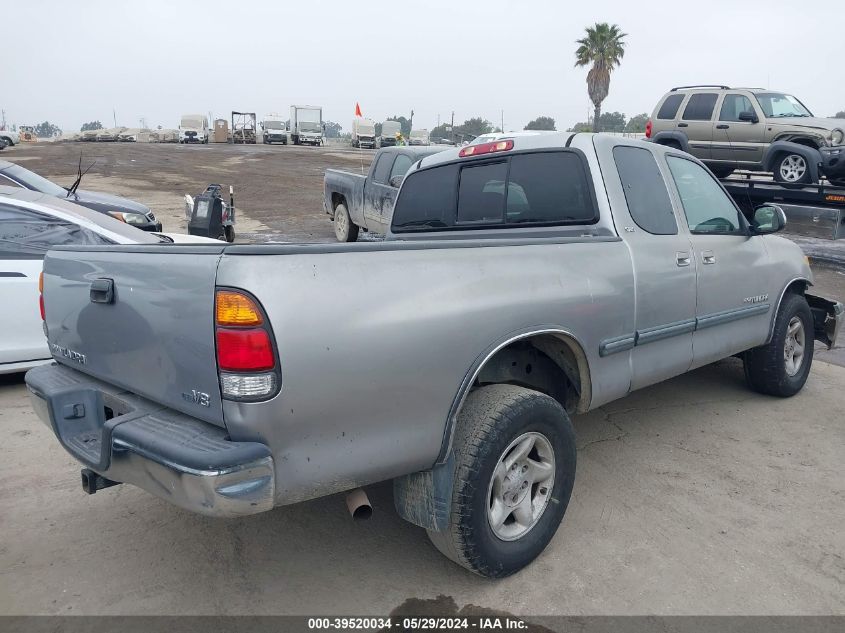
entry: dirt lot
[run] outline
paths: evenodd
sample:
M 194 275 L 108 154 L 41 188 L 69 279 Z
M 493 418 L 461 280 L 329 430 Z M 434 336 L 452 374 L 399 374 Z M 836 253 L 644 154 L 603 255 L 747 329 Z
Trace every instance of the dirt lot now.
M 81 187 L 128 196 L 150 206 L 163 223 L 166 231 L 185 232 L 184 194 L 199 194 L 209 182 L 234 186 L 238 212 L 236 229 L 242 241 L 278 239 L 288 241 L 334 241 L 331 223 L 323 210 L 323 176 L 325 168 L 339 168 L 359 172 L 368 170 L 374 151 L 328 146 L 323 148 L 253 145 L 249 146 L 103 143 L 45 143 L 31 146 L 18 146 L 0 155 L 0 159 L 17 162 L 61 184 L 68 185 L 73 182 L 81 152 L 84 168 L 96 161 L 95 166 L 85 175 Z
M 89 497 L 81 491 L 78 465 L 32 413 L 21 377 L 0 377 L 0 427 L 4 436 L 0 467 L 0 614 L 273 614 L 294 613 L 385 614 L 414 598 L 453 600 L 458 608 L 474 605 L 520 614 L 845 614 L 845 368 L 817 361 L 806 389 L 793 399 L 779 400 L 751 393 L 744 385 L 740 362 L 730 359 L 645 390 L 576 419 L 579 465 L 573 500 L 562 527 L 546 552 L 529 569 L 497 583 L 473 576 L 440 556 L 421 530 L 400 520 L 393 509 L 389 484 L 370 489 L 376 512 L 368 523 L 352 524 L 339 495 L 239 520 L 214 520 L 191 515 L 130 486 L 118 486 Z M 322 171 L 327 167 L 365 169 L 372 153 L 327 148 L 67 144 L 15 149 L 2 154 L 62 183 L 71 183 L 79 152 L 98 162 L 82 186 L 125 194 L 151 205 L 169 230 L 184 230 L 182 196 L 215 181 L 236 186 L 241 239 L 333 241 L 331 226 L 322 210 Z M 845 275 L 838 269 L 816 268 L 819 292 L 845 298 Z

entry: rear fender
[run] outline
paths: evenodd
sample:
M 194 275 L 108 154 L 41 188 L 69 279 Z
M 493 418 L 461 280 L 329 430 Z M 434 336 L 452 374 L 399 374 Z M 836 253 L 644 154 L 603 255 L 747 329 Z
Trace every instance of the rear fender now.
M 682 151 L 689 153 L 689 141 L 687 135 L 682 132 L 671 130 L 658 132 L 651 140 L 655 143 L 662 145 L 672 145 L 675 143 L 679 144 Z

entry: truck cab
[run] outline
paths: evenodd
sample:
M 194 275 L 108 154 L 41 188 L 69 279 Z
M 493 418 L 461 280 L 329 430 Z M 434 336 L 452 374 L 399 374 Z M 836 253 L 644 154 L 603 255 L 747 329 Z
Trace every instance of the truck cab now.
M 196 143 L 207 144 L 209 137 L 208 120 L 205 115 L 197 114 L 188 114 L 181 117 L 179 129 L 179 143 L 183 144 L 192 143 Z

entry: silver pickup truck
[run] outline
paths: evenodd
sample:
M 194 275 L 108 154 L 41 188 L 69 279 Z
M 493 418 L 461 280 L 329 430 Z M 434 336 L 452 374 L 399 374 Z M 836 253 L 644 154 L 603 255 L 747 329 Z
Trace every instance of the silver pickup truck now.
M 633 391 L 731 355 L 741 356 L 750 388 L 783 398 L 799 392 L 810 373 L 815 338 L 832 347 L 842 320 L 842 305 L 810 294 L 813 278 L 806 259 L 794 243 L 774 235 L 786 222 L 778 207 L 763 206 L 747 221 L 713 175 L 690 155 L 651 143 L 591 134 L 552 134 L 495 141 L 429 155 L 414 163 L 401 186 L 386 241 L 349 244 L 71 247 L 51 250 L 45 258 L 42 295 L 45 325 L 55 364 L 31 370 L 26 378 L 34 408 L 70 454 L 83 464 L 83 487 L 89 492 L 124 481 L 198 514 L 235 517 L 334 493 L 392 479 L 397 512 L 426 531 L 437 548 L 457 563 L 488 578 L 510 575 L 538 556 L 555 533 L 568 505 L 575 475 L 576 447 L 571 416 L 602 406 Z

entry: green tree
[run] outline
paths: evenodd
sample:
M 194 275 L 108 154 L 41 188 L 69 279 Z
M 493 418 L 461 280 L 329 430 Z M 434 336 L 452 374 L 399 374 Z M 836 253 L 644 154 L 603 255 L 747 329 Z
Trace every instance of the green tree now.
M 618 26 L 605 23 L 598 23 L 593 26 L 586 28 L 586 36 L 576 41 L 579 46 L 576 52 L 576 67 L 591 66 L 587 76 L 588 95 L 594 106 L 594 132 L 600 131 L 601 117 L 601 105 L 609 92 L 611 71 L 620 64 L 624 53 L 625 43 L 623 39 L 627 34 L 621 32 Z
M 837 112 L 835 116 L 834 114 L 834 118 L 841 119 L 845 119 L 845 111 L 839 111 L 841 112 Z
M 549 130 L 553 131 L 556 130 L 554 118 L 546 116 L 540 116 L 530 122 L 523 128 L 526 130 Z
M 644 133 L 649 116 L 646 112 L 635 116 L 630 119 L 625 127 L 625 132 L 634 133 Z
M 624 114 L 619 112 L 614 112 L 610 113 L 606 112 L 601 115 L 599 122 L 599 129 L 603 131 L 622 132 L 625 130 L 626 122 L 626 118 Z
M 48 138 L 58 134 L 61 134 L 62 130 L 56 125 L 52 124 L 48 121 L 45 121 L 35 126 L 35 132 L 38 137 L 44 138 Z
M 593 129 L 593 125 L 589 122 L 578 122 L 565 131 L 572 132 L 591 132 Z
M 341 136 L 342 126 L 338 123 L 326 120 L 324 123 L 325 135 L 326 138 L 337 138 Z
M 98 130 L 103 129 L 102 123 L 98 120 L 94 121 L 88 122 L 82 125 L 81 130 L 82 132 L 87 131 Z
M 492 132 L 493 128 L 491 122 L 480 117 L 474 117 L 463 122 L 455 132 L 464 135 L 478 136 Z

